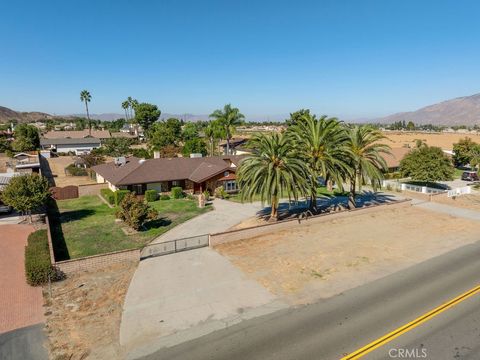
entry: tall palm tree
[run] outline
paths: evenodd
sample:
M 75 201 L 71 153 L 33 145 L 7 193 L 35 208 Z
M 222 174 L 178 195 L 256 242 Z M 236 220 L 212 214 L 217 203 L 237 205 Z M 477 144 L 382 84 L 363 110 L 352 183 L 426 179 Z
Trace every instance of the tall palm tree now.
M 208 137 L 209 141 L 210 148 L 209 153 L 210 151 L 210 156 L 214 156 L 215 154 L 215 144 L 217 139 L 221 138 L 223 133 L 223 129 L 219 123 L 218 121 L 214 120 L 209 122 L 207 126 L 204 130 L 205 136 Z
M 348 150 L 346 146 L 348 134 L 343 124 L 335 118 L 330 118 L 323 116 L 318 119 L 313 115 L 308 114 L 304 114 L 296 124 L 289 128 L 289 133 L 295 138 L 295 145 L 299 154 L 305 161 L 311 171 L 313 176 L 312 187 L 310 193 L 310 209 L 316 212 L 317 184 L 317 178 L 321 176 L 330 184 L 333 180 L 342 187 L 344 175 L 348 172 Z
M 89 135 L 91 135 L 91 123 L 89 115 L 88 104 L 91 100 L 91 96 L 88 90 L 82 90 L 80 94 L 80 100 L 85 103 L 86 111 L 89 127 Z
M 227 144 L 227 155 L 231 154 L 230 153 L 230 141 L 235 130 L 236 126 L 240 125 L 245 118 L 243 114 L 238 109 L 231 106 L 231 104 L 226 104 L 223 109 L 218 109 L 213 112 L 209 117 L 218 121 L 221 125 L 224 130 Z
M 128 123 L 129 120 L 128 110 L 130 106 L 130 105 L 128 101 L 123 101 L 121 105 L 125 112 L 125 114 L 126 118 L 125 118 Z
M 310 187 L 309 182 L 311 178 L 306 165 L 297 155 L 292 149 L 291 138 L 284 134 L 275 133 L 270 135 L 262 134 L 256 135 L 250 140 L 250 144 L 255 148 L 256 152 L 249 157 L 244 159 L 241 164 L 237 173 L 238 177 L 238 183 L 241 190 L 241 197 L 242 201 L 246 199 L 252 201 L 255 195 L 260 195 L 262 202 L 267 202 L 271 207 L 270 220 L 278 220 L 278 207 L 280 196 L 287 195 L 290 200 L 298 200 L 299 197 L 307 194 Z
M 386 138 L 379 130 L 367 125 L 352 127 L 349 131 L 349 137 L 347 144 L 350 156 L 349 161 L 350 170 L 349 172 L 350 192 L 348 202 L 349 209 L 356 206 L 355 198 L 356 192 L 356 183 L 361 191 L 361 185 L 368 180 L 374 189 L 380 186 L 384 171 L 387 170 L 386 161 L 382 155 L 390 153 L 390 147 L 380 142 Z

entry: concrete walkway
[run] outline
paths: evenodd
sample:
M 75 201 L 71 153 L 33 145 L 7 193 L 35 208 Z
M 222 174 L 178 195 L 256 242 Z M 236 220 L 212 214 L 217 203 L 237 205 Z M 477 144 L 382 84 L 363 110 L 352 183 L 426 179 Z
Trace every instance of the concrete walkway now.
M 164 234 L 153 240 L 152 243 L 158 243 L 188 237 L 212 233 L 222 232 L 247 219 L 254 216 L 263 209 L 260 203 L 247 203 L 243 204 L 225 200 L 215 199 L 212 205 L 214 209 L 207 213 L 203 214 L 173 228 Z
M 429 210 L 447 214 L 457 217 L 464 218 L 469 220 L 473 220 L 480 221 L 480 212 L 472 210 L 461 208 L 451 206 L 443 204 L 433 202 L 413 201 L 412 200 L 412 204 L 419 207 Z
M 157 348 L 150 348 L 151 344 L 160 345 L 158 337 L 175 336 L 167 341 L 169 346 L 185 341 L 228 326 L 244 319 L 254 309 L 264 306 L 262 313 L 255 312 L 256 316 L 277 310 L 287 305 L 274 301 L 277 299 L 258 283 L 250 279 L 224 257 L 208 247 L 149 259 L 141 261 L 129 287 L 125 301 L 120 329 L 120 343 L 128 354 L 127 358 L 133 358 L 153 352 Z M 181 333 L 194 326 L 194 333 Z

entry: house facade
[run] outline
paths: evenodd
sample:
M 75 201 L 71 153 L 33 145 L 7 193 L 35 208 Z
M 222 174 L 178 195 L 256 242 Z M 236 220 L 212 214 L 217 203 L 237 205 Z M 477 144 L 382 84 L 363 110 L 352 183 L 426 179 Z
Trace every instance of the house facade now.
M 144 194 L 146 190 L 154 190 L 159 193 L 168 192 L 174 187 L 180 187 L 187 193 L 200 193 L 208 190 L 212 195 L 217 187 L 221 186 L 228 192 L 234 192 L 238 191 L 236 180 L 236 170 L 243 157 L 239 156 L 216 156 L 203 158 L 174 158 L 140 159 L 135 157 L 121 158 L 114 162 L 98 165 L 92 168 L 96 174 L 97 183 L 107 183 L 109 188 L 113 191 L 121 189 L 129 190 L 139 195 Z
M 75 155 L 80 155 L 89 153 L 94 149 L 101 147 L 101 140 L 97 138 L 87 137 L 89 138 L 58 138 L 52 139 L 40 138 L 40 146 L 42 150 L 48 150 L 59 153 L 75 153 Z

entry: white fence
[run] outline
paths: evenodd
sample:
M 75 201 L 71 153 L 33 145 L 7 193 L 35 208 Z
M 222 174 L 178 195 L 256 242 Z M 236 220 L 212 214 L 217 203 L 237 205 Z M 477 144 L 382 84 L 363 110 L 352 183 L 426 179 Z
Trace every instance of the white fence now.
M 448 191 L 447 196 L 450 197 L 454 197 L 463 195 L 472 193 L 471 192 L 471 187 L 467 186 L 464 187 L 456 188 Z
M 445 193 L 446 190 L 411 184 L 402 182 L 399 180 L 384 180 L 382 185 L 384 187 L 392 189 L 396 191 L 406 191 L 417 192 L 427 194 L 434 194 Z

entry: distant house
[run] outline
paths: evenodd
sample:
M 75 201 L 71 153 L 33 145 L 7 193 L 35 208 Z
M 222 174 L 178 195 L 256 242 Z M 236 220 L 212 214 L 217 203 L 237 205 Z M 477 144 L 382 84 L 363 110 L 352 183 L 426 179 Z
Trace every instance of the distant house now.
M 394 172 L 399 170 L 401 161 L 411 150 L 410 148 L 402 147 L 400 148 L 392 148 L 390 151 L 391 154 L 384 154 L 382 155 L 384 159 L 386 162 L 388 169 L 389 172 Z
M 51 139 L 41 138 L 40 141 L 40 146 L 42 150 L 48 150 L 59 153 L 75 153 L 75 155 L 80 155 L 89 153 L 94 149 L 101 147 L 101 140 L 97 138 L 88 137 L 86 138 L 55 138 Z
M 115 162 L 98 165 L 91 168 L 96 172 L 97 183 L 107 183 L 111 190 L 126 189 L 140 195 L 151 189 L 161 192 L 168 192 L 173 187 L 182 187 L 186 192 L 199 193 L 207 190 L 212 194 L 217 187 L 221 186 L 228 192 L 234 192 L 238 191 L 236 180 L 236 170 L 243 157 L 239 156 L 216 156 L 203 158 L 160 158 L 144 160 L 135 157 L 123 158 L 117 158 Z
M 33 172 L 38 173 L 40 168 L 40 161 L 38 153 L 35 151 L 30 152 L 23 152 L 15 154 L 13 157 L 6 162 L 6 168 L 9 173 L 31 173 Z
M 105 140 L 111 138 L 111 133 L 107 130 L 92 130 L 90 135 L 89 129 L 77 131 L 50 131 L 43 134 L 43 138 L 48 139 L 64 139 L 68 138 L 73 139 L 90 138 L 88 137 L 96 138 L 101 140 Z
M 239 155 L 250 154 L 251 150 L 245 148 L 246 143 L 247 145 L 248 139 L 246 138 L 232 138 L 230 141 L 230 151 L 232 155 Z M 219 143 L 219 146 L 223 154 L 227 155 L 227 142 L 224 140 Z

